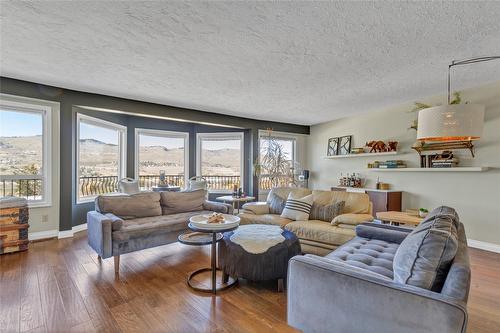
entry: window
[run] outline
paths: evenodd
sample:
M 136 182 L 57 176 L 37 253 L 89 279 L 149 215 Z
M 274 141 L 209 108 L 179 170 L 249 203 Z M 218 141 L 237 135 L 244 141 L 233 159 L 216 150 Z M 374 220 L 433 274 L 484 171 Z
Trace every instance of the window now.
M 189 133 L 142 129 L 136 129 L 135 137 L 136 153 L 136 176 L 140 181 L 140 185 L 141 189 L 151 189 L 152 186 L 158 185 L 160 178 L 160 173 L 164 172 L 166 182 L 170 185 L 185 187 L 186 182 L 186 178 L 189 173 L 189 156 L 188 152 L 189 142 Z
M 126 127 L 99 119 L 80 114 L 78 114 L 77 119 L 77 199 L 78 202 L 83 202 L 91 200 L 100 194 L 116 192 L 119 179 L 125 177 L 126 155 Z
M 244 188 L 243 179 L 243 133 L 197 133 L 197 175 L 203 177 L 207 180 L 209 190 L 223 192 L 232 191 L 234 185 Z
M 58 107 L 58 103 L 43 101 L 12 96 L 2 95 L 0 103 L 0 196 L 16 196 L 26 198 L 31 207 L 51 205 L 51 114 Z
M 294 180 L 294 172 L 296 167 L 296 138 L 289 136 L 270 133 L 262 134 L 261 132 L 259 143 L 259 161 L 261 167 L 259 181 L 259 190 L 268 190 L 274 187 L 283 186 L 289 186 Z

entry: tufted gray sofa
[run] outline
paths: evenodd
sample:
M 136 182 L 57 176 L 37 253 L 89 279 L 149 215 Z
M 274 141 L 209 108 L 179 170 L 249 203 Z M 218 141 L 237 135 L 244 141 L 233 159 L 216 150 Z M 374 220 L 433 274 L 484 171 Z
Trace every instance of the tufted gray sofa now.
M 445 206 L 434 210 L 417 228 L 412 229 L 369 223 L 359 225 L 356 229 L 356 237 L 324 257 L 309 255 L 293 257 L 290 262 L 288 276 L 288 324 L 307 332 L 376 332 L 421 333 L 465 332 L 467 320 L 466 306 L 470 285 L 470 268 L 464 227 L 453 209 Z M 451 257 L 449 262 L 444 260 Z

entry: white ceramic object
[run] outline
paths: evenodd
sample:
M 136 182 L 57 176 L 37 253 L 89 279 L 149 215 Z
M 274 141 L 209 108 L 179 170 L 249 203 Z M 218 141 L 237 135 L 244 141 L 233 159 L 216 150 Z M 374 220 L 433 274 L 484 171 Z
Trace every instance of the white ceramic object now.
M 213 230 L 226 229 L 238 226 L 240 222 L 240 218 L 233 215 L 223 214 L 224 219 L 224 223 L 208 223 L 208 219 L 211 215 L 206 214 L 204 215 L 197 215 L 190 218 L 190 223 L 195 227 L 200 229 L 209 230 Z

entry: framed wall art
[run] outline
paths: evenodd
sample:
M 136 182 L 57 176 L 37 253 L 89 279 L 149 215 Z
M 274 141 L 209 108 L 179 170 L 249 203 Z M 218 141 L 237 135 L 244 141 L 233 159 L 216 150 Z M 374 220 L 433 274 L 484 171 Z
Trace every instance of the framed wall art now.
M 331 156 L 338 155 L 339 139 L 338 137 L 334 138 L 330 138 L 328 141 L 327 156 Z

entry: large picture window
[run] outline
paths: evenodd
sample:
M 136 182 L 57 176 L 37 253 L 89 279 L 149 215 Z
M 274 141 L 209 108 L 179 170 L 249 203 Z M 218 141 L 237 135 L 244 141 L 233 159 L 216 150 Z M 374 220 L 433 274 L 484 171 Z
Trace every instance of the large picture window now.
M 26 198 L 31 206 L 51 205 L 51 182 L 50 178 L 51 146 L 51 119 L 52 107 L 43 103 L 37 104 L 36 100 L 18 103 L 16 98 L 1 96 L 0 107 L 0 196 L 14 196 Z
M 189 133 L 157 130 L 141 129 L 136 129 L 135 137 L 136 151 L 136 176 L 139 180 L 141 189 L 151 189 L 152 186 L 158 185 L 160 178 L 160 173 L 164 173 L 166 182 L 170 185 L 184 187 L 186 183 L 186 178 L 188 174 L 189 162 L 189 156 L 188 152 L 189 142 Z
M 125 177 L 126 135 L 126 127 L 99 119 L 80 114 L 77 115 L 77 128 L 78 132 L 77 139 L 77 190 L 78 202 L 82 202 L 91 200 L 100 194 L 116 192 L 119 179 Z
M 296 166 L 296 138 L 289 136 L 272 134 L 266 133 L 268 134 L 261 134 L 259 142 L 259 158 L 261 169 L 259 179 L 259 189 L 264 191 L 269 190 L 274 187 L 283 187 L 290 186 L 294 180 L 294 173 Z
M 232 191 L 234 185 L 244 188 L 243 177 L 243 133 L 197 133 L 197 175 L 203 177 L 207 180 L 209 191 L 220 191 L 222 192 Z

